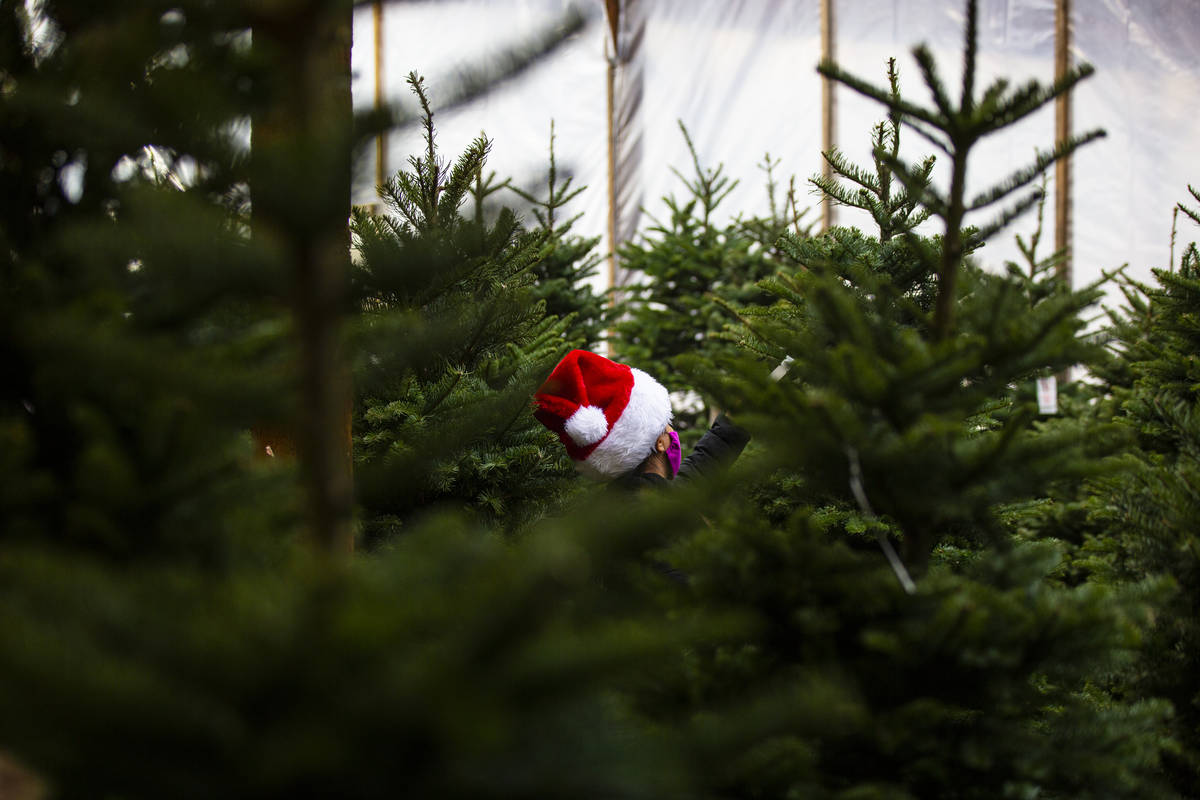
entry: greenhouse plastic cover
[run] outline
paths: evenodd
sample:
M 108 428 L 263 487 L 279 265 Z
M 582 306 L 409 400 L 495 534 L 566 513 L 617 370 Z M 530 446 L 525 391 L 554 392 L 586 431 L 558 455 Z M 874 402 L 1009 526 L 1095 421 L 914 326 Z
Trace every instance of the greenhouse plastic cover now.
M 667 216 L 664 195 L 688 196 L 679 174 L 690 177 L 694 170 L 679 124 L 686 125 L 704 169 L 722 168 L 738 184 L 720 206 L 718 218 L 765 213 L 768 207 L 764 155 L 780 160 L 775 177 L 780 195 L 795 175 L 800 205 L 813 207 L 804 220 L 819 222 L 819 198 L 807 181 L 822 167 L 819 8 L 818 0 L 626 0 L 616 51 L 619 172 L 618 239 L 633 237 Z M 1103 127 L 1108 136 L 1078 151 L 1072 166 L 1074 279 L 1079 287 L 1127 263 L 1130 276 L 1148 280 L 1150 268 L 1170 265 L 1173 206 L 1190 200 L 1187 183 L 1200 184 L 1200 116 L 1193 111 L 1200 83 L 1200 5 L 1169 0 L 1093 0 L 1075 4 L 1072 58 L 1097 68 L 1074 92 L 1074 133 Z M 552 119 L 558 169 L 586 190 L 567 207 L 579 234 L 602 236 L 601 252 L 608 251 L 607 64 L 613 48 L 601 1 L 578 6 L 588 19 L 582 30 L 542 60 L 475 101 L 437 113 L 438 144 L 450 160 L 483 130 L 494 143 L 487 169 L 544 196 Z M 434 103 L 451 94 L 459 75 L 556 24 L 573 5 L 565 0 L 445 0 L 389 3 L 383 9 L 382 91 L 388 102 L 414 107 L 404 76 L 413 70 L 425 76 Z M 961 70 L 963 4 L 954 0 L 835 0 L 835 58 L 845 69 L 883 86 L 887 59 L 896 56 L 904 96 L 925 105 L 929 100 L 910 50 L 923 41 L 934 54 L 947 86 L 956 87 Z M 979 87 L 1001 74 L 1016 84 L 1032 79 L 1053 81 L 1055 0 L 979 0 Z M 968 194 L 996 182 L 1054 143 L 1053 105 L 978 145 L 970 162 Z M 836 89 L 835 144 L 857 163 L 869 163 L 871 126 L 884 116 L 881 106 L 840 86 Z M 374 17 L 370 5 L 356 9 L 353 58 L 355 105 L 369 107 L 375 99 Z M 1013 234 L 1030 235 L 1036 223 L 1032 212 L 992 239 L 976 256 L 990 269 L 1019 258 Z M 388 136 L 386 169 L 393 172 L 422 149 L 419 130 L 409 127 Z M 374 149 L 362 158 L 354 202 L 376 201 Z M 1051 177 L 1040 256 L 1050 256 L 1055 238 Z M 914 160 L 929 153 L 929 144 L 910 132 L 903 140 L 902 155 Z M 835 223 L 871 229 L 870 219 L 855 209 L 838 208 Z M 1180 220 L 1179 242 L 1200 239 L 1200 228 Z M 944 188 L 947 174 L 939 167 L 933 180 Z

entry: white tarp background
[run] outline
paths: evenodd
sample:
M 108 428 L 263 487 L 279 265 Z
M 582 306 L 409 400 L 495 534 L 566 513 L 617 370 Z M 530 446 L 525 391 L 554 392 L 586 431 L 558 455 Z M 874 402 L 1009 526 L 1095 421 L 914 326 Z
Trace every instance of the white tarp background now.
M 1195 110 L 1200 94 L 1200 4 L 1187 0 L 1090 0 L 1077 3 L 1076 56 L 1095 65 L 1098 74 L 1080 86 L 1076 94 L 1075 116 L 1077 128 L 1089 120 L 1107 130 L 1108 138 L 1081 151 L 1074 164 L 1074 246 L 1079 270 L 1117 267 L 1128 261 L 1133 276 L 1147 278 L 1151 267 L 1166 268 L 1169 260 L 1173 205 L 1181 200 L 1194 207 L 1186 185 L 1200 186 L 1200 119 Z M 1200 228 L 1181 217 L 1178 240 L 1183 243 L 1200 239 Z M 1176 246 L 1176 260 L 1183 248 Z
M 640 136 L 635 188 L 626 191 L 647 210 L 636 222 L 641 230 L 667 214 L 661 196 L 686 192 L 671 168 L 690 175 L 692 167 L 677 121 L 686 123 L 705 167 L 720 165 L 741 183 L 720 208 L 727 215 L 766 212 L 764 152 L 782 160 L 776 178 L 797 175 L 803 206 L 818 204 L 804 181 L 821 169 L 818 0 L 638 0 L 646 28 L 640 53 L 642 99 L 633 136 Z M 1075 280 L 1077 286 L 1125 263 L 1139 279 L 1168 263 L 1172 205 L 1188 198 L 1187 182 L 1200 183 L 1200 118 L 1190 110 L 1200 94 L 1200 51 L 1188 45 L 1200 39 L 1200 5 L 1176 0 L 1075 0 L 1074 57 L 1096 65 L 1097 74 L 1075 90 L 1074 131 L 1105 127 L 1109 136 L 1079 152 L 1073 167 Z M 548 58 L 474 103 L 438 114 L 439 143 L 450 158 L 483 129 L 495 141 L 489 167 L 526 187 L 545 178 L 550 120 L 555 120 L 558 168 L 589 187 L 567 211 L 582 214 L 576 232 L 606 237 L 601 246 L 607 251 L 606 23 L 600 0 L 589 0 L 589 25 Z M 556 20 L 570 5 L 569 0 L 412 0 L 386 4 L 384 11 L 384 90 L 389 100 L 409 100 L 403 77 L 412 69 L 425 75 L 435 102 L 453 83 L 456 70 L 512 46 Z M 835 0 L 836 58 L 845 68 L 882 85 L 887 57 L 896 55 L 905 96 L 925 104 L 928 96 L 909 51 L 920 40 L 929 44 L 954 95 L 961 71 L 962 3 L 957 0 Z M 1054 0 L 980 0 L 980 88 L 998 74 L 1020 82 L 1053 80 Z M 1050 106 L 978 148 L 971 164 L 969 192 L 989 185 L 1032 159 L 1035 147 L 1048 148 L 1054 139 L 1054 111 Z M 839 86 L 836 105 L 836 143 L 856 162 L 868 161 L 870 126 L 882 116 L 882 107 Z M 353 59 L 356 105 L 370 105 L 374 98 L 374 34 L 371 8 L 356 11 Z M 990 242 L 978 257 L 992 267 L 1017 257 L 1012 234 L 1033 230 L 1032 214 Z M 394 171 L 422 147 L 416 130 L 390 136 L 387 167 Z M 373 202 L 374 162 L 367 157 L 355 202 Z M 1047 204 L 1042 256 L 1053 250 L 1053 198 Z M 913 158 L 929 153 L 929 145 L 910 131 L 903 152 Z M 869 220 L 853 209 L 838 209 L 837 223 L 869 226 Z M 1200 237 L 1200 230 L 1181 222 L 1180 242 Z
M 926 107 L 933 104 L 911 51 L 916 42 L 925 42 L 933 54 L 946 89 L 956 102 L 960 94 L 964 18 L 963 3 L 932 0 L 837 0 L 837 60 L 844 67 L 880 86 L 886 86 L 886 64 L 889 57 L 896 57 L 903 97 Z M 1053 78 L 1054 32 L 1054 0 L 981 0 L 979 7 L 979 52 L 975 88 L 977 97 L 1000 75 L 1009 79 L 1011 86 L 1018 86 L 1033 78 L 1048 84 Z M 969 161 L 967 195 L 968 199 L 1035 160 L 1035 149 L 1050 149 L 1054 139 L 1054 109 L 1051 105 L 976 146 Z M 837 100 L 837 136 L 840 148 L 857 163 L 870 164 L 870 127 L 885 116 L 879 104 L 839 86 Z M 987 243 L 975 256 L 985 264 L 998 266 L 1009 260 L 1022 261 L 1013 237 L 1018 233 L 1028 238 L 1036 227 L 1035 212 L 1030 212 Z M 932 154 L 938 157 L 933 182 L 944 192 L 949 182 L 948 158 L 912 130 L 902 131 L 902 156 L 913 162 Z M 1047 257 L 1054 251 L 1053 181 L 1045 211 L 1045 227 L 1038 253 Z M 866 213 L 839 209 L 838 224 L 871 225 Z M 986 224 L 998 214 L 998 208 L 989 208 L 967 216 L 967 224 Z M 931 220 L 922 230 L 934 233 L 942 224 Z
M 607 156 L 604 47 L 607 28 L 597 4 L 586 28 L 540 63 L 473 102 L 435 114 L 437 142 L 443 157 L 452 162 L 482 130 L 494 142 L 487 168 L 529 190 L 544 185 L 549 164 L 550 124 L 555 123 L 555 150 L 560 176 L 576 174 L 572 186 L 587 184 L 589 188 L 565 210 L 572 214 L 582 213 L 580 233 L 598 234 L 607 228 Z M 558 20 L 572 4 L 567 0 L 428 0 L 424 2 L 395 2 L 384 5 L 383 89 L 386 98 L 416 112 L 415 98 L 404 79 L 411 70 L 423 74 L 434 108 L 452 93 L 461 69 L 479 65 L 530 38 Z M 375 97 L 374 17 L 370 5 L 355 9 L 352 64 L 355 107 L 370 107 Z M 408 166 L 408 157 L 425 152 L 420 130 L 414 125 L 389 136 L 386 163 L 389 173 Z M 361 204 L 376 202 L 374 148 L 362 159 L 353 202 Z M 514 204 L 523 202 L 513 193 L 507 199 Z

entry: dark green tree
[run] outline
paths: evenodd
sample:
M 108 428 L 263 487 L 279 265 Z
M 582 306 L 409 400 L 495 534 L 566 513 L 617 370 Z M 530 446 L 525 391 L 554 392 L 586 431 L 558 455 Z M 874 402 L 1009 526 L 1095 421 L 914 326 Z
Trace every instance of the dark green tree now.
M 825 65 L 823 71 L 885 103 L 900 121 L 945 149 L 952 164 L 949 194 L 927 185 L 928 169 L 901 164 L 885 140 L 874 156 L 945 228 L 931 239 L 900 228 L 876 238 L 842 228 L 811 240 L 785 236 L 781 244 L 800 267 L 761 283 L 777 302 L 742 310 L 745 342 L 759 358 L 719 357 L 715 370 L 698 357 L 680 360 L 696 381 L 759 433 L 758 478 L 768 486 L 786 472 L 787 501 L 750 502 L 763 484 L 709 490 L 742 498 L 743 508 L 706 514 L 711 523 L 666 549 L 662 557 L 690 577 L 664 594 L 674 616 L 721 609 L 751 622 L 751 631 L 688 652 L 671 675 L 638 697 L 644 712 L 664 726 L 686 728 L 709 796 L 869 798 L 1124 797 L 1170 796 L 1157 775 L 1167 708 L 1161 700 L 1123 698 L 1105 690 L 1135 655 L 1157 586 L 1065 585 L 1059 573 L 1062 553 L 1053 543 L 1027 541 L 1021 529 L 1026 510 L 1059 484 L 1096 474 L 1096 460 L 1124 442 L 1112 426 L 1038 423 L 1029 396 L 1011 388 L 1099 356 L 1080 316 L 1100 296 L 1096 286 L 1077 292 L 1060 285 L 1033 294 L 1023 276 L 987 273 L 965 257 L 1017 209 L 980 228 L 963 228 L 965 212 L 1019 189 L 1070 142 L 970 203 L 962 198 L 970 148 L 1049 99 L 1088 71 L 1048 89 L 1029 85 L 1010 98 L 1000 80 L 979 99 L 973 91 L 977 7 L 967 3 L 962 100 L 951 104 L 926 49 L 915 51 L 936 106 L 928 110 Z M 886 198 L 888 179 L 842 164 L 867 193 L 844 195 L 876 210 L 881 229 L 898 221 Z M 792 359 L 786 375 L 766 374 L 786 356 Z
M 336 395 L 314 396 L 314 364 L 337 365 L 340 351 L 395 376 L 460 364 L 474 330 L 483 337 L 511 324 L 531 352 L 556 323 L 539 321 L 526 292 L 505 293 L 505 280 L 525 286 L 524 269 L 545 244 L 540 234 L 520 234 L 511 216 L 486 226 L 456 222 L 460 199 L 478 185 L 482 141 L 446 176 L 435 162 L 409 174 L 412 246 L 399 263 L 411 271 L 389 274 L 381 258 L 349 279 L 349 161 L 356 136 L 371 136 L 381 119 L 340 117 L 314 96 L 300 125 L 271 127 L 296 110 L 297 93 L 341 59 L 334 33 L 351 12 L 349 3 L 44 2 L 49 34 L 33 35 L 23 3 L 0 6 L 0 239 L 0 347 L 8 369 L 0 396 L 0 764 L 31 769 L 54 797 L 663 797 L 688 792 L 670 741 L 633 726 L 613 693 L 652 663 L 702 638 L 703 631 L 665 624 L 613 588 L 670 521 L 586 510 L 510 542 L 453 513 L 429 518 L 378 554 L 340 552 L 338 494 L 316 460 L 347 455 L 300 432 L 300 461 L 259 457 L 248 430 L 263 420 L 345 435 L 345 417 L 328 414 Z M 488 337 L 488 353 L 474 374 L 498 399 L 458 421 L 491 420 L 524 376 L 525 362 Z M 412 437 L 412 447 L 430 447 L 411 470 L 425 479 L 443 467 L 449 444 Z M 368 303 L 366 275 L 395 294 L 382 300 L 429 299 L 388 314 Z M 528 395 L 508 410 L 529 425 Z M 425 485 L 400 482 L 391 491 L 415 497 Z M 253 148 L 246 151 L 245 121 L 255 121 Z M 452 388 L 437 376 L 422 391 Z
M 426 149 L 381 189 L 394 216 L 356 211 L 354 230 L 360 260 L 354 276 L 364 313 L 360 334 L 355 425 L 355 454 L 365 535 L 371 542 L 395 532 L 412 516 L 444 504 L 474 508 L 487 522 L 499 521 L 511 530 L 542 515 L 578 485 L 556 439 L 529 414 L 530 398 L 539 383 L 568 349 L 586 343 L 567 332 L 573 319 L 548 316 L 536 284 L 537 269 L 567 268 L 559 248 L 570 246 L 553 227 L 553 213 L 562 197 L 552 189 L 544 228 L 526 232 L 512 209 L 501 208 L 490 221 L 482 202 L 497 186 L 482 177 L 490 142 L 480 136 L 452 166 L 443 161 L 436 147 L 432 112 L 420 78 L 411 74 L 409 80 L 423 107 Z M 464 213 L 462 207 L 474 194 L 475 213 Z
M 1136 697 L 1162 697 L 1170 700 L 1174 710 L 1168 730 L 1176 745 L 1165 756 L 1166 771 L 1179 796 L 1195 796 L 1200 790 L 1200 683 L 1196 678 L 1200 660 L 1200 595 L 1196 589 L 1200 573 L 1200 543 L 1196 524 L 1200 514 L 1195 487 L 1200 476 L 1200 419 L 1195 411 L 1200 400 L 1196 354 L 1200 339 L 1197 311 L 1200 306 L 1200 263 L 1193 244 L 1184 250 L 1178 269 L 1154 270 L 1155 286 L 1126 283 L 1127 308 L 1114 315 L 1114 364 L 1104 373 L 1117 403 L 1117 419 L 1128 426 L 1138 441 L 1137 457 L 1131 478 L 1100 484 L 1095 491 L 1105 538 L 1094 545 L 1117 580 L 1134 583 L 1148 576 L 1167 576 L 1176 590 L 1159 606 L 1138 663 L 1118 687 Z M 1200 214 L 1180 204 L 1184 215 L 1200 223 Z
M 915 167 L 907 183 L 912 190 L 898 183 L 893 176 L 891 164 L 899 158 L 902 127 L 899 113 L 891 107 L 887 119 L 876 124 L 872 133 L 874 172 L 866 171 L 851 162 L 836 148 L 822 154 L 836 177 L 817 176 L 812 179 L 813 184 L 837 203 L 867 211 L 879 229 L 879 240 L 886 243 L 898 234 L 908 233 L 930 217 L 930 211 L 919 204 L 920 198 L 928 186 L 936 157 L 930 155 Z M 888 61 L 889 96 L 894 104 L 900 102 L 899 75 L 894 58 Z
M 739 219 L 720 225 L 716 211 L 738 182 L 725 175 L 723 166 L 705 169 L 685 128 L 680 124 L 695 170 L 690 179 L 673 169 L 689 192 L 682 200 L 673 195 L 663 198 L 671 215 L 669 221 L 657 223 L 639 240 L 623 244 L 619 252 L 621 268 L 631 273 L 627 286 L 620 291 L 623 315 L 614 326 L 613 348 L 620 358 L 649 372 L 682 399 L 676 405 L 676 426 L 687 440 L 694 440 L 707 428 L 710 415 L 716 409 L 711 396 L 701 395 L 697 404 L 681 401 L 694 386 L 674 362 L 678 356 L 697 353 L 707 358 L 732 351 L 735 346 L 720 335 L 732 319 L 716 299 L 742 304 L 768 301 L 756 283 L 777 271 L 781 259 L 774 245 L 780 234 L 800 224 L 802 213 L 796 209 L 793 192 L 783 204 L 776 199 L 773 169 L 778 165 L 767 156 L 765 161 L 773 219 Z
M 596 293 L 588 280 L 596 275 L 601 258 L 595 250 L 601 237 L 581 237 L 571 233 L 571 228 L 581 215 L 562 219 L 562 208 L 587 187 L 571 189 L 572 175 L 560 182 L 554 150 L 554 124 L 552 120 L 551 125 L 546 194 L 544 199 L 510 184 L 509 188 L 531 205 L 533 214 L 552 247 L 531 267 L 536 280 L 533 289 L 535 296 L 544 301 L 547 314 L 568 320 L 567 337 L 583 347 L 591 347 L 600 342 L 606 318 L 604 297 Z
M 7 483 L 0 537 L 9 542 L 64 546 L 115 559 L 177 558 L 221 561 L 233 542 L 254 540 L 245 525 L 265 524 L 258 516 L 294 518 L 298 510 L 274 477 L 249 467 L 246 430 L 264 418 L 285 418 L 296 406 L 292 368 L 301 355 L 289 338 L 287 275 L 293 253 L 273 243 L 267 232 L 249 241 L 241 209 L 255 168 L 234 125 L 269 101 L 244 90 L 255 63 L 244 33 L 245 15 L 201 5 L 156 9 L 129 4 L 111 10 L 106 23 L 85 3 L 48 3 L 38 34 L 22 7 L 0 13 L 5 78 L 2 169 L 3 304 L 0 343 L 10 369 L 1 394 Z M 295 209 L 296 225 L 312 232 L 326 208 L 320 204 Z M 228 509 L 226 521 L 216 525 L 204 510 L 211 505 Z

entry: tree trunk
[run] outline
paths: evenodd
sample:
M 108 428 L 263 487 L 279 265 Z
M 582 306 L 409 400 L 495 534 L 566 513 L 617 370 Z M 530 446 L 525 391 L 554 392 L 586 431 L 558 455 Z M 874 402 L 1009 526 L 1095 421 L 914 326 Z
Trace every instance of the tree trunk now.
M 253 22 L 253 47 L 271 65 L 266 108 L 254 119 L 251 174 L 252 222 L 255 237 L 267 237 L 284 252 L 290 271 L 290 299 L 298 347 L 298 408 L 292 428 L 306 489 L 313 539 L 318 549 L 333 556 L 353 551 L 353 494 L 350 445 L 350 380 L 341 345 L 341 317 L 345 303 L 349 253 L 352 111 L 350 84 L 352 5 L 348 0 L 300 1 L 262 4 Z

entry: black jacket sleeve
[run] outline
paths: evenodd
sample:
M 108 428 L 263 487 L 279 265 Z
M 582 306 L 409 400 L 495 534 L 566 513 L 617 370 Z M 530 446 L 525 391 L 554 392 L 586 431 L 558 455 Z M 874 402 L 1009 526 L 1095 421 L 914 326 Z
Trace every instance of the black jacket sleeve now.
M 682 462 L 678 475 L 679 479 L 690 479 L 712 475 L 717 471 L 728 466 L 737 459 L 750 439 L 749 433 L 732 423 L 725 415 L 721 414 L 697 444 L 692 453 Z

